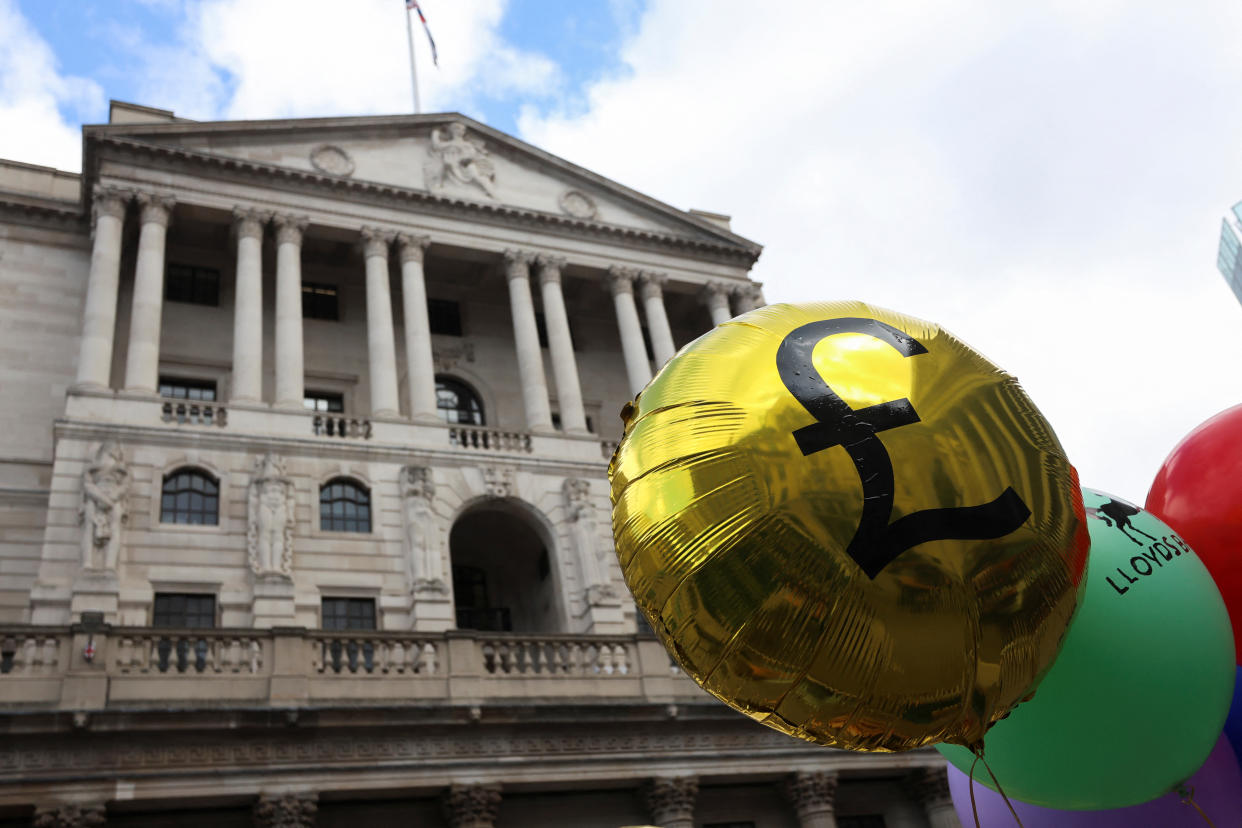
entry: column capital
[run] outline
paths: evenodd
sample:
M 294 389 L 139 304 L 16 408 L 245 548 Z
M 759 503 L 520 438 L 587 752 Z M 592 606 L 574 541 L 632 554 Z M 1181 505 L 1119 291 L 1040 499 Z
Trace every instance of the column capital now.
M 393 239 L 395 234 L 382 228 L 370 227 L 363 227 L 360 231 L 363 251 L 366 258 L 379 257 L 387 259 L 389 246 Z
M 277 244 L 289 243 L 301 245 L 304 231 L 308 224 L 308 217 L 283 214 L 275 214 L 272 220 L 276 228 Z
M 259 828 L 313 828 L 317 811 L 317 794 L 313 792 L 278 794 L 261 794 L 253 809 L 253 824 Z
M 710 307 L 722 306 L 727 308 L 731 289 L 730 285 L 724 282 L 718 281 L 708 281 L 701 290 L 700 294 L 704 302 Z
M 677 777 L 660 777 L 648 780 L 643 789 L 643 797 L 654 823 L 661 825 L 672 823 L 684 823 L 688 825 L 692 822 L 695 802 L 698 791 L 698 779 L 694 776 L 679 776 Z
M 401 263 L 414 262 L 423 263 L 426 251 L 431 242 L 430 235 L 420 234 L 397 233 L 395 237 L 398 248 Z
M 800 819 L 804 821 L 810 816 L 823 813 L 830 814 L 834 812 L 839 775 L 836 771 L 819 771 L 815 772 L 798 772 L 786 783 L 786 792 Z
M 233 211 L 233 230 L 239 238 L 262 238 L 265 224 L 271 219 L 271 213 L 253 208 L 235 207 Z
M 511 280 L 518 278 L 529 278 L 529 267 L 534 258 L 530 252 L 514 249 L 506 249 L 503 254 L 507 278 Z
M 92 226 L 99 216 L 108 216 L 116 218 L 123 218 L 129 203 L 133 196 L 133 192 L 114 187 L 98 186 L 92 190 Z
M 904 785 L 908 792 L 926 808 L 933 808 L 953 803 L 947 772 L 944 766 L 939 767 L 926 767 L 915 769 L 904 780 Z
M 31 824 L 36 828 L 91 828 L 105 825 L 105 806 L 101 803 L 89 803 L 85 804 L 65 804 L 37 806 Z
M 637 276 L 637 271 L 631 268 L 615 265 L 610 267 L 607 272 L 607 277 L 611 294 L 615 297 L 619 294 L 633 294 L 633 284 Z
M 445 817 L 451 828 L 492 828 L 498 813 L 501 800 L 501 787 L 497 784 L 481 784 L 467 785 L 453 784 L 443 795 L 442 804 Z
M 141 192 L 137 194 L 137 199 L 141 209 L 141 224 L 156 224 L 163 227 L 167 227 L 171 216 L 171 212 L 177 200 L 171 195 Z
M 539 266 L 540 270 L 539 276 L 541 284 L 554 282 L 559 284 L 561 280 L 562 270 L 566 266 L 567 262 L 565 258 L 546 254 L 540 254 L 536 257 L 536 261 Z
M 668 280 L 667 274 L 650 271 L 642 271 L 639 276 L 642 298 L 645 299 L 662 298 L 662 292 L 663 286 Z

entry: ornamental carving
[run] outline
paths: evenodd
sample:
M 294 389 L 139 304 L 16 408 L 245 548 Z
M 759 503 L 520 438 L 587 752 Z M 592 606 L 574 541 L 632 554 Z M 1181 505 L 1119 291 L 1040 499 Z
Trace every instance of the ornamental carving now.
M 597 206 L 591 198 L 580 190 L 571 189 L 564 192 L 559 199 L 559 205 L 564 213 L 572 217 L 588 220 L 594 220 L 598 214 Z
M 349 154 L 338 146 L 324 144 L 316 147 L 310 152 L 310 162 L 315 169 L 325 174 L 343 177 L 348 177 L 355 171 L 355 165 Z
M 314 828 L 316 823 L 317 805 L 317 794 L 312 793 L 292 793 L 280 795 L 262 794 L 253 809 L 253 824 L 258 828 Z
M 435 495 L 435 487 L 431 469 L 423 466 L 407 466 L 402 471 L 402 493 L 408 557 L 412 584 L 416 593 L 447 594 L 448 590 L 443 571 L 439 529 L 432 507 Z
M 485 491 L 488 496 L 495 498 L 507 498 L 512 496 L 516 474 L 516 468 L 503 466 L 489 466 L 482 469 Z
M 913 797 L 924 805 L 927 809 L 952 805 L 952 799 L 946 767 L 925 767 L 914 770 L 905 780 L 907 789 Z
M 287 578 L 292 576 L 293 536 L 295 509 L 294 486 L 285 471 L 283 459 L 269 453 L 257 459 L 249 488 L 249 524 L 247 537 L 250 569 L 257 576 L 279 576 Z
M 91 828 L 105 825 L 105 805 L 97 803 L 90 804 L 66 804 L 37 807 L 32 822 L 33 828 Z
M 462 361 L 472 363 L 476 360 L 473 343 L 464 343 L 459 345 L 444 345 L 435 347 L 433 359 L 436 373 L 452 373 L 458 364 Z
M 424 166 L 425 188 L 436 194 L 443 194 L 449 184 L 481 191 L 490 198 L 495 198 L 495 167 L 486 148 L 481 140 L 469 138 L 466 134 L 466 126 L 459 122 L 453 122 L 445 129 L 432 129 L 430 140 L 430 159 Z
M 451 828 L 493 828 L 498 812 L 501 800 L 501 787 L 497 784 L 485 785 L 481 784 L 469 785 L 453 784 L 443 797 L 442 803 L 444 815 Z
M 833 814 L 835 807 L 835 798 L 838 782 L 838 773 L 833 771 L 800 772 L 787 782 L 787 794 L 801 820 L 806 821 L 808 817 L 819 814 Z
M 619 597 L 616 589 L 610 582 L 606 566 L 600 559 L 600 546 L 597 541 L 598 532 L 595 506 L 590 497 L 590 485 L 587 480 L 579 478 L 569 478 L 564 481 L 563 488 L 568 519 L 581 573 L 585 599 L 589 605 L 596 606 L 617 603 Z
M 83 568 L 87 570 L 115 571 L 118 563 L 123 528 L 127 521 L 127 496 L 132 483 L 132 475 L 118 443 L 113 440 L 102 443 L 94 459 L 83 473 L 82 490 L 82 502 L 79 512 L 79 519 L 84 527 L 81 550 Z
M 643 790 L 644 799 L 652 818 L 653 822 L 662 826 L 671 824 L 691 826 L 698 789 L 698 777 L 690 776 L 656 778 L 648 781 Z

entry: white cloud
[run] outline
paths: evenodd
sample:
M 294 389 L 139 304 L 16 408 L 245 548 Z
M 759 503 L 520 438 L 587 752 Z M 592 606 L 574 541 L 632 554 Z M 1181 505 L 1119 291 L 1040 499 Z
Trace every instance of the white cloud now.
M 627 72 L 589 88 L 587 110 L 562 113 L 524 109 L 519 129 L 530 142 L 675 204 L 733 213 L 735 229 L 767 246 L 754 276 L 766 282 L 769 301 L 859 297 L 940 322 L 1020 377 L 1053 423 L 1086 482 L 1140 502 L 1163 457 L 1190 427 L 1242 399 L 1242 374 L 1232 360 L 1242 312 L 1213 266 L 1220 213 L 1242 197 L 1242 110 L 1236 104 L 1242 57 L 1235 40 L 1242 16 L 1236 4 L 1082 3 L 1012 6 L 977 0 L 933 4 L 786 2 L 759 7 L 736 0 L 653 0 L 623 52 Z
M 105 101 L 101 88 L 91 80 L 61 74 L 52 51 L 17 8 L 13 0 L 0 0 L 0 125 L 0 157 L 76 171 L 81 165 L 81 144 L 77 119 L 97 118 L 104 109 Z M 62 116 L 61 107 L 69 108 L 77 117 L 72 123 Z

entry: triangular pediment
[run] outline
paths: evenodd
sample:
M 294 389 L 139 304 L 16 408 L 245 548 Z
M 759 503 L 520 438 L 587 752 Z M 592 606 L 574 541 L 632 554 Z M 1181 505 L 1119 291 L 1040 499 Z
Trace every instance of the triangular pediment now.
M 201 155 L 215 156 L 306 173 L 423 192 L 443 199 L 503 207 L 731 247 L 758 255 L 759 246 L 729 231 L 720 217 L 679 210 L 593 173 L 464 116 L 452 113 L 439 115 L 308 119 L 268 121 L 132 123 L 90 128 L 97 134 L 175 147 Z

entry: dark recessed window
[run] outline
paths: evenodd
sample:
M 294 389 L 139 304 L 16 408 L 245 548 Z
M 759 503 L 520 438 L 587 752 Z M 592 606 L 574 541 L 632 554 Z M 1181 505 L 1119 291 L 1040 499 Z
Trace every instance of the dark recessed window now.
M 321 530 L 332 531 L 367 533 L 371 531 L 369 491 L 354 481 L 344 478 L 337 478 L 322 486 L 320 496 L 320 504 Z
M 220 271 L 214 268 L 198 267 L 171 263 L 167 266 L 165 281 L 165 300 L 213 306 L 219 306 Z
M 427 303 L 428 309 L 430 332 L 436 334 L 461 337 L 463 333 L 459 302 L 448 300 L 429 299 Z
M 216 381 L 210 380 L 169 377 L 160 375 L 159 380 L 159 393 L 161 397 L 199 401 L 216 401 Z
M 886 828 L 886 823 L 882 815 L 874 814 L 867 815 L 843 816 L 836 816 L 838 828 Z
M 218 521 L 219 490 L 217 481 L 205 472 L 195 469 L 179 469 L 165 476 L 163 481 L 160 522 L 165 523 L 208 525 L 216 525 Z
M 310 319 L 318 319 L 335 321 L 339 319 L 338 292 L 336 286 L 326 284 L 302 282 L 302 295 L 303 317 Z
M 344 412 L 343 403 L 343 395 L 338 393 L 310 390 L 306 390 L 304 394 L 304 407 L 309 410 L 333 413 L 340 413 Z
M 560 413 L 557 411 L 552 411 L 551 416 L 552 424 L 554 428 L 559 429 L 562 427 L 562 423 Z M 593 419 L 589 416 L 585 416 L 585 422 L 587 431 L 594 434 Z
M 326 598 L 322 598 L 322 628 L 326 630 L 376 630 L 375 600 L 368 598 Z
M 156 593 L 154 599 L 152 625 L 156 627 L 187 628 L 215 628 L 216 612 L 216 600 L 214 595 L 175 593 Z
M 436 381 L 437 405 L 439 415 L 448 423 L 460 424 L 481 425 L 485 423 L 483 408 L 478 396 L 470 388 L 460 381 L 447 377 L 438 377 Z
M 482 568 L 466 565 L 454 564 L 452 568 L 453 590 L 457 628 L 500 632 L 512 630 L 510 609 L 506 607 L 494 607 L 489 602 L 486 573 Z

